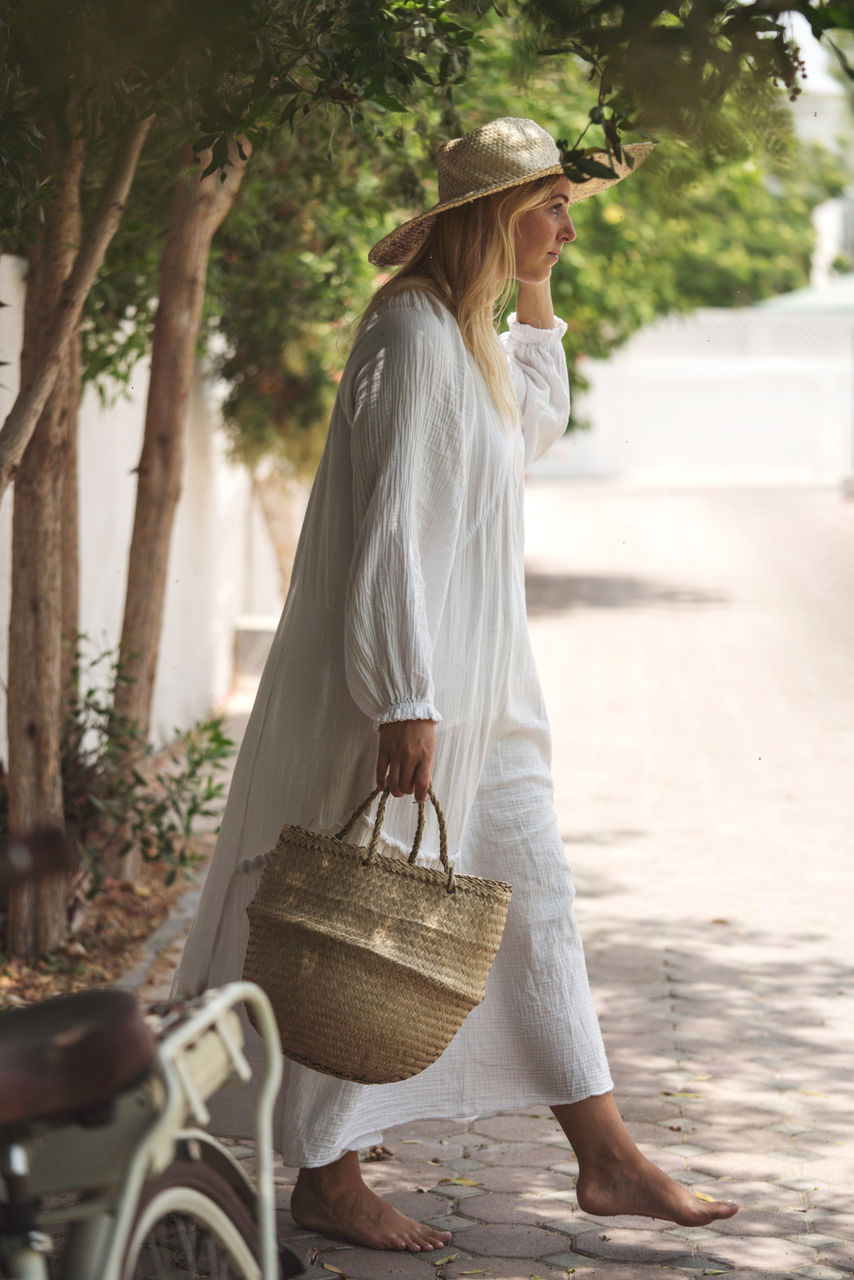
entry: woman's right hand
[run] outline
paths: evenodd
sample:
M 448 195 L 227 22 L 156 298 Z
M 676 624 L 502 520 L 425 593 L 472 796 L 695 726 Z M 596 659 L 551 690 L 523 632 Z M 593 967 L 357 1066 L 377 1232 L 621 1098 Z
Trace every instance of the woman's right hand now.
M 378 786 L 389 788 L 391 794 L 396 797 L 412 794 L 418 803 L 425 803 L 432 778 L 432 768 L 435 751 L 435 722 L 428 720 L 408 720 L 385 723 L 380 726 L 376 779 Z

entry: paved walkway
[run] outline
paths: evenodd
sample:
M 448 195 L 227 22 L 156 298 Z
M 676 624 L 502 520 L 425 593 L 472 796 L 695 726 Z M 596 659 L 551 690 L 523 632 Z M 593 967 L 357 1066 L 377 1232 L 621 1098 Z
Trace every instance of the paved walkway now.
M 454 1228 L 454 1245 L 433 1255 L 404 1256 L 337 1247 L 295 1229 L 285 1208 L 293 1171 L 282 1170 L 281 1235 L 313 1262 L 309 1275 L 347 1275 L 353 1280 L 547 1279 L 568 1275 L 606 1280 L 651 1280 L 705 1274 L 757 1280 L 839 1280 L 854 1273 L 854 983 L 852 856 L 854 841 L 854 507 L 829 490 L 669 491 L 538 481 L 529 489 L 529 600 L 532 634 L 554 728 L 557 810 L 579 891 L 577 906 L 595 994 L 623 1113 L 646 1154 L 707 1196 L 741 1199 L 741 1214 L 709 1230 L 682 1229 L 641 1219 L 597 1221 L 577 1210 L 572 1153 L 544 1108 L 459 1122 L 422 1122 L 386 1134 L 394 1159 L 366 1166 L 368 1180 L 405 1211 Z

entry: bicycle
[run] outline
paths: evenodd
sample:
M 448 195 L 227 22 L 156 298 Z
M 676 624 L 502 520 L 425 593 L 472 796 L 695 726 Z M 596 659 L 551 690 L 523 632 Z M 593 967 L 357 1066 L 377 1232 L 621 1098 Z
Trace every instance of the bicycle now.
M 236 982 L 182 1003 L 163 1007 L 146 1018 L 132 993 L 116 989 L 92 990 L 0 1012 L 0 1274 L 12 1280 L 161 1280 L 171 1276 L 216 1280 L 273 1280 L 304 1275 L 302 1264 L 289 1250 L 277 1250 L 272 1151 L 272 1113 L 282 1071 L 278 1032 L 267 997 L 254 984 Z M 247 1003 L 265 1046 L 264 1074 L 258 1092 L 255 1121 L 257 1171 L 255 1184 L 222 1143 L 205 1130 L 210 1118 L 206 1102 L 224 1083 L 252 1079 L 237 1008 Z M 60 836 L 41 836 L 0 848 L 0 884 L 57 867 Z M 65 1231 L 66 1243 L 56 1267 L 51 1267 L 52 1231 Z

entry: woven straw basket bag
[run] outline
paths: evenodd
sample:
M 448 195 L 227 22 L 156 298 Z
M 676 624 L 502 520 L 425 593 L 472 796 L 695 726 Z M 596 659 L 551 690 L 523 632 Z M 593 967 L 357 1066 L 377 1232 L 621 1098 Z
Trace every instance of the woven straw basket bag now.
M 441 870 L 416 865 L 424 824 L 424 805 L 420 805 L 415 840 L 408 861 L 377 854 L 388 791 L 382 793 L 369 846 L 357 846 L 344 840 L 354 823 L 379 793 L 378 789 L 359 807 L 341 831 L 333 837 L 286 824 L 265 866 L 257 893 L 248 907 L 250 932 L 243 976 L 261 986 L 272 1002 L 286 1057 L 324 1073 L 360 1083 L 384 1083 L 405 1079 L 425 1069 L 442 1054 L 469 1012 L 483 999 L 487 976 L 500 942 L 511 895 L 510 885 L 455 873 L 449 863 L 444 817 L 431 789 L 430 796 L 439 820 Z

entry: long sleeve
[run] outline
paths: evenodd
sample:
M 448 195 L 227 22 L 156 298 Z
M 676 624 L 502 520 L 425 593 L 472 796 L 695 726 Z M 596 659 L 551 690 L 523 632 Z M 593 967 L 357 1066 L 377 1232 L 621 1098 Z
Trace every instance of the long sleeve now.
M 355 547 L 346 601 L 345 666 L 349 692 L 363 713 L 380 723 L 406 719 L 442 719 L 434 702 L 433 645 L 442 614 L 465 501 L 465 468 L 462 345 L 452 320 L 431 300 L 406 295 L 373 317 L 356 343 L 350 405 L 354 535 Z
M 540 329 L 517 322 L 515 313 L 509 316 L 508 330 L 500 335 L 500 340 L 510 363 L 512 380 L 520 406 L 525 448 L 526 466 L 544 453 L 567 428 L 570 404 L 566 362 L 561 340 L 566 330 L 565 322 L 557 319 L 552 329 Z

